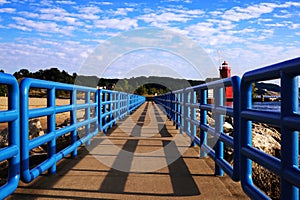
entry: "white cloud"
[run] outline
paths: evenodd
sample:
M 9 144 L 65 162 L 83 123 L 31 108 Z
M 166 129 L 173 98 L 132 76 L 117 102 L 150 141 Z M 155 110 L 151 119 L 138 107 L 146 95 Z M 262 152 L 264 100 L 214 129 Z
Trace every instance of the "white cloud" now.
M 242 20 L 246 20 L 255 18 L 259 18 L 260 16 L 264 14 L 271 13 L 277 8 L 287 8 L 293 6 L 300 6 L 300 3 L 296 2 L 287 2 L 283 4 L 267 3 L 262 3 L 249 6 L 245 8 L 237 7 L 235 7 L 229 10 L 225 11 L 223 15 L 222 16 L 223 19 L 225 19 L 237 22 Z
M 166 8 L 163 10 L 170 12 L 185 14 L 190 16 L 191 17 L 197 17 L 204 14 L 205 12 L 203 10 L 197 9 L 184 9 L 180 7 L 176 8 Z
M 42 9 L 40 10 L 41 14 L 39 15 L 39 19 L 51 21 L 64 22 L 65 22 L 71 25 L 81 26 L 84 25 L 80 22 L 79 22 L 77 18 L 73 17 L 74 14 L 70 13 L 69 13 L 65 10 L 61 8 L 52 8 L 50 9 Z
M 274 19 L 266 18 L 259 18 L 257 22 L 259 24 L 264 24 L 266 22 L 272 22 L 273 20 Z
M 18 29 L 24 31 L 31 31 L 31 29 L 27 27 L 20 25 L 13 24 L 9 24 L 8 27 L 11 28 Z
M 104 29 L 109 28 L 113 29 L 126 30 L 130 30 L 128 29 L 136 27 L 138 26 L 137 21 L 136 19 L 132 19 L 128 18 L 119 19 L 113 18 L 115 19 L 111 19 L 95 20 L 94 22 L 95 28 L 99 28 Z
M 281 6 L 286 7 L 290 7 L 291 6 L 300 7 L 300 2 L 287 2 Z
M 19 14 L 19 15 L 26 18 L 38 18 L 39 16 L 39 14 L 31 12 L 23 11 L 17 13 Z
M 174 8 L 163 8 L 160 10 L 156 12 L 152 10 L 146 10 L 145 14 L 142 15 L 137 17 L 137 19 L 142 20 L 145 22 L 157 27 L 163 28 L 164 27 L 170 26 L 171 23 L 185 23 L 193 19 L 195 19 L 199 18 L 204 15 L 205 11 L 198 9 L 188 9 L 176 6 L 178 7 Z
M 94 2 L 94 4 L 103 5 L 113 5 L 113 3 L 111 2 L 96 2 L 98 1 Z
M 248 8 L 235 7 L 229 10 L 225 11 L 225 12 L 222 16 L 223 19 L 225 19 L 238 22 L 238 21 L 250 19 L 254 18 L 258 18 L 263 14 L 269 13 L 273 11 L 274 7 L 269 5 L 259 4 L 257 5 L 255 5 L 247 7 Z
M 113 11 L 111 12 L 115 15 L 121 15 L 125 16 L 129 13 L 127 12 L 132 12 L 135 10 L 132 8 L 119 8 L 115 11 Z
M 29 31 L 34 30 L 40 32 L 44 32 L 48 33 L 50 32 L 54 33 L 58 33 L 69 36 L 72 35 L 72 32 L 75 28 L 71 26 L 60 26 L 57 24 L 53 22 L 45 22 L 29 20 L 21 17 L 14 17 L 12 18 L 16 21 L 16 25 L 14 24 L 10 24 L 9 27 L 18 28 L 24 31 Z
M 208 13 L 213 16 L 218 16 L 223 14 L 223 12 L 219 11 L 212 11 Z
M 79 13 L 75 15 L 80 19 L 83 20 L 96 20 L 100 18 L 98 15 L 99 13 L 103 12 L 102 10 L 95 6 L 90 6 L 88 7 L 78 8 Z
M 17 10 L 15 8 L 0 8 L 0 13 L 13 13 Z
M 78 10 L 80 13 L 93 14 L 97 14 L 102 12 L 102 11 L 99 7 L 93 6 L 88 6 L 86 7 L 82 7 L 78 8 Z
M 192 19 L 192 17 L 186 14 L 179 14 L 171 12 L 164 12 L 160 14 L 154 13 L 146 14 L 138 17 L 139 20 L 142 20 L 146 22 L 146 23 L 150 23 L 152 25 L 159 27 L 166 25 L 167 25 L 172 22 L 176 22 L 185 23 L 190 20 Z
M 288 25 L 284 23 L 274 23 L 272 24 L 265 24 L 265 26 L 270 27 L 285 27 Z
M 77 42 L 69 41 L 59 41 L 43 40 L 39 38 L 31 38 L 25 41 L 24 38 L 19 38 L 13 43 L 0 43 L 0 54 L 8 58 L 0 60 L 0 66 L 5 66 L 9 69 L 10 73 L 19 70 L 18 68 L 23 68 L 30 67 L 30 70 L 33 71 L 38 70 L 42 68 L 50 68 L 51 66 L 55 66 L 61 69 L 63 69 L 70 73 L 74 72 L 79 71 L 80 65 L 85 57 L 82 55 L 87 55 L 93 50 L 90 50 L 94 48 L 88 45 L 83 45 Z
M 228 20 L 212 19 L 208 19 L 207 22 L 211 23 L 215 26 L 218 27 L 219 31 L 226 30 L 230 30 L 235 28 L 236 26 L 236 25 L 232 23 L 232 22 Z
M 290 27 L 292 29 L 299 29 L 300 28 L 300 24 L 298 23 L 292 23 Z
M 66 4 L 70 5 L 77 4 L 75 2 L 66 0 L 61 0 L 63 1 L 56 1 L 56 3 L 61 4 Z
M 276 14 L 276 12 L 273 16 L 276 18 L 290 18 L 294 15 L 290 13 L 282 14 Z
M 0 0 L 0 5 L 4 4 L 9 3 L 7 0 Z

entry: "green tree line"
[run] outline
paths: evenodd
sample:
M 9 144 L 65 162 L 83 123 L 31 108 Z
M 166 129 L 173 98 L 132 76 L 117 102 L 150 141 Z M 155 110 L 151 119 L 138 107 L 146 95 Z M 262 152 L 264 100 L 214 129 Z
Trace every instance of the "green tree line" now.
M 149 95 L 162 94 L 170 91 L 201 84 L 204 81 L 187 80 L 183 79 L 179 79 L 167 77 L 154 77 L 156 76 L 145 77 L 145 76 L 129 78 L 119 79 L 98 78 L 97 76 L 87 76 L 79 75 L 76 73 L 70 74 L 62 69 L 62 71 L 57 68 L 52 68 L 48 69 L 42 69 L 35 72 L 31 72 L 27 69 L 21 69 L 12 75 L 20 82 L 22 78 L 26 77 L 70 84 L 73 84 L 91 87 L 99 87 L 107 89 L 115 90 L 143 95 Z M 0 96 L 4 96 L 7 95 L 7 86 L 3 85 L 0 85 Z M 42 92 L 41 90 L 33 90 L 32 95 L 46 95 L 46 92 Z M 68 97 L 69 93 L 65 91 L 58 91 L 57 96 Z M 0 70 L 0 73 L 4 73 L 4 70 Z

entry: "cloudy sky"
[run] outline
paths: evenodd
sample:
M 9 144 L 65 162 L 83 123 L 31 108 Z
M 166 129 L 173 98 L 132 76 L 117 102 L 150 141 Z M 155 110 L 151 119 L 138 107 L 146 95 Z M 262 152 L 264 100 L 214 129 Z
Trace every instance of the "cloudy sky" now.
M 130 74 L 134 64 L 140 76 L 146 69 L 158 69 L 161 64 L 170 68 L 176 73 L 186 72 L 182 77 L 189 78 L 199 78 L 193 71 L 192 67 L 183 67 L 188 63 L 194 65 L 200 64 L 189 60 L 197 59 L 197 54 L 202 48 L 217 69 L 220 61 L 226 60 L 230 64 L 233 75 L 240 75 L 249 70 L 300 56 L 300 1 L 274 1 L 262 0 L 250 1 L 226 0 L 204 1 L 197 0 L 123 1 L 95 1 L 64 0 L 56 1 L 44 0 L 40 1 L 30 0 L 0 0 L 0 68 L 6 72 L 11 73 L 23 68 L 27 68 L 32 71 L 54 67 L 73 73 L 122 77 Z M 118 49 L 118 45 L 131 42 L 139 40 L 139 44 L 113 54 L 111 60 L 100 64 L 119 66 L 109 71 L 105 75 L 86 68 L 90 63 L 89 58 L 94 57 L 100 58 L 108 57 L 107 53 Z M 156 29 L 168 31 L 163 33 L 159 31 L 150 32 L 149 30 Z M 188 53 L 192 49 L 197 49 L 194 54 Z M 125 42 L 120 43 L 120 38 L 125 38 Z M 144 61 L 137 64 L 138 58 Z M 147 33 L 139 31 L 146 28 Z M 151 46 L 151 50 L 144 49 Z M 171 45 L 168 40 L 174 41 Z M 188 46 L 188 51 L 183 45 Z M 217 75 L 217 70 L 210 70 L 215 72 Z M 108 51 L 104 50 L 114 47 Z M 201 67 L 202 71 L 207 69 Z M 137 53 L 136 49 L 141 49 Z

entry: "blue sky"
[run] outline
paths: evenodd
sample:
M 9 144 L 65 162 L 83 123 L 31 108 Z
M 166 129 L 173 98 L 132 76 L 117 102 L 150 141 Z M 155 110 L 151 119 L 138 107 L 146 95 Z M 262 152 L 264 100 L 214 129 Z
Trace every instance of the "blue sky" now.
M 158 28 L 176 33 L 192 41 L 193 45 L 197 45 L 205 51 L 217 69 L 220 60 L 226 60 L 232 68 L 232 74 L 241 75 L 246 71 L 300 56 L 300 1 L 269 1 L 265 0 L 249 1 L 241 1 L 217 0 L 212 2 L 208 1 L 184 0 L 136 1 L 88 1 L 62 0 L 56 1 L 44 0 L 40 1 L 28 0 L 0 0 L 0 67 L 10 74 L 22 68 L 27 68 L 32 71 L 53 67 L 57 67 L 70 73 L 77 72 L 83 74 L 102 75 L 94 71 L 85 70 L 84 64 L 96 48 L 104 44 L 108 45 L 113 38 L 125 33 L 145 28 Z M 137 55 L 128 56 L 125 62 L 118 62 L 118 67 L 113 70 L 115 75 L 121 77 L 130 73 L 131 60 Z M 187 66 L 183 78 L 199 78 Z M 146 68 L 163 61 L 158 59 L 156 63 L 150 62 Z M 153 52 L 149 52 L 146 57 L 150 60 Z M 182 61 L 171 58 L 176 64 Z M 202 72 L 209 69 L 201 67 Z M 179 65 L 177 71 L 182 70 Z M 114 74 L 107 74 L 111 78 Z M 217 70 L 209 70 L 214 71 L 217 76 Z M 142 69 L 137 73 L 143 73 Z M 142 65 L 147 66 L 147 62 Z M 173 68 L 177 67 L 174 63 Z

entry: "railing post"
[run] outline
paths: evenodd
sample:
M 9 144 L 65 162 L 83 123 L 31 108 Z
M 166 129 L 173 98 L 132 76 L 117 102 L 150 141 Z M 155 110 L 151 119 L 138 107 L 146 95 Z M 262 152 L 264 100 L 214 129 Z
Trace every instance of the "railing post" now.
M 233 180 L 236 181 L 240 180 L 240 147 L 241 149 L 240 142 L 241 144 L 240 137 L 240 133 L 241 135 L 240 128 L 240 116 L 239 118 L 240 112 L 240 87 L 241 81 L 239 77 L 235 76 L 233 77 L 232 78 L 233 98 L 233 109 L 234 123 L 233 138 L 234 144 L 233 142 L 234 156 L 233 154 L 234 158 L 233 169 L 234 169 L 233 176 Z
M 103 109 L 103 94 L 102 89 L 99 89 L 98 92 L 99 93 L 98 97 L 99 95 L 98 100 L 99 104 L 98 111 L 99 109 L 98 114 L 99 131 L 102 132 L 103 130 L 103 121 L 102 117 L 104 107 Z
M 109 95 L 109 114 L 110 112 L 109 117 L 109 122 L 113 120 L 113 92 L 110 92 Z M 113 124 L 111 122 L 109 127 L 112 128 Z
M 130 94 L 127 94 L 127 113 L 129 116 L 130 112 Z
M 281 129 L 281 175 L 283 176 L 285 170 L 290 167 L 299 165 L 298 160 L 299 149 L 298 142 L 299 140 L 298 135 L 298 131 L 296 131 L 289 129 L 284 126 L 284 118 L 291 116 L 295 113 L 298 113 L 298 108 L 299 104 L 298 100 L 299 96 L 298 79 L 297 77 L 293 77 L 286 73 L 282 72 L 281 73 Z M 295 200 L 299 199 L 299 189 L 284 178 L 282 176 L 280 180 L 281 192 L 281 199 L 295 199 Z
M 225 89 L 221 88 L 217 87 L 218 88 L 214 88 L 214 93 L 215 109 L 215 137 L 220 137 L 221 132 L 223 132 L 223 125 L 224 123 L 223 116 L 217 112 L 216 113 L 216 108 L 223 105 L 223 90 Z M 215 146 L 215 160 L 219 159 L 223 159 L 224 149 L 224 144 L 219 138 Z M 215 163 L 215 174 L 219 176 L 223 176 L 224 174 L 224 173 L 221 167 Z
M 203 158 L 207 156 L 207 155 L 206 151 L 202 147 L 202 145 L 207 145 L 207 132 L 201 129 L 200 130 L 200 157 Z M 204 105 L 207 104 L 207 93 L 208 93 L 207 89 L 201 89 L 200 92 L 200 105 Z M 200 109 L 200 128 L 203 124 L 204 126 L 207 122 L 207 111 L 203 109 Z
M 171 91 L 168 95 L 168 107 L 169 115 L 169 119 L 172 120 L 172 101 L 171 103 L 172 99 L 172 93 Z
M 240 136 L 240 164 L 241 178 L 242 186 L 244 187 L 248 185 L 253 185 L 252 174 L 252 160 L 249 158 L 243 155 L 242 154 L 243 149 L 248 147 L 248 146 L 252 147 L 252 121 L 248 120 L 245 118 L 241 116 L 241 112 L 247 109 L 251 109 L 252 107 L 252 89 L 251 84 L 253 83 L 243 83 L 244 79 L 242 79 L 241 87 L 240 106 L 240 133 L 242 133 Z
M 117 102 L 117 105 L 118 115 L 117 119 L 119 120 L 121 117 L 121 101 L 122 101 L 121 97 L 121 93 L 119 91 L 117 94 L 117 100 L 116 98 Z
M 185 120 L 186 118 L 185 122 L 186 128 L 185 127 L 186 132 L 190 137 L 192 136 L 191 133 L 191 121 L 190 123 L 191 115 L 191 108 L 189 104 L 191 103 L 191 93 L 189 90 L 187 93 L 186 91 L 185 100 L 185 105 L 186 103 L 185 108 L 186 113 L 185 116 L 186 116 Z
M 90 107 L 87 107 L 85 110 L 85 120 L 88 120 L 89 122 L 90 118 Z M 85 102 L 86 104 L 90 104 L 90 92 L 88 92 L 90 91 L 86 92 L 85 98 Z M 90 123 L 88 123 L 85 127 L 85 134 L 86 136 L 90 134 Z M 87 139 L 86 145 L 89 146 L 91 142 L 90 143 L 90 138 L 88 141 Z
M 75 87 L 73 91 L 71 91 L 71 102 L 70 102 L 73 106 L 73 108 L 71 112 L 71 125 L 75 125 L 77 121 L 77 111 L 76 107 L 77 101 L 77 89 L 76 91 Z M 72 144 L 76 143 L 77 139 L 77 129 L 76 129 L 71 132 L 71 142 Z M 72 153 L 72 157 L 75 158 L 77 156 L 78 152 L 77 153 L 77 149 L 76 147 Z
M 176 127 L 176 130 L 178 128 L 177 125 L 177 110 L 178 112 L 177 107 L 177 101 L 176 94 L 173 93 L 173 113 L 174 111 L 173 120 L 173 125 L 177 126 Z
M 55 112 L 52 112 L 53 113 L 49 116 L 47 116 L 47 121 L 48 133 L 52 133 L 55 132 L 56 128 L 56 119 Z M 47 107 L 49 107 L 54 111 L 55 109 L 55 87 L 53 88 L 48 90 L 47 101 Z M 48 158 L 51 159 L 51 158 L 55 159 L 54 157 L 56 153 L 56 139 L 54 136 L 53 139 L 49 142 L 48 143 Z M 56 172 L 56 165 L 54 161 L 54 164 L 49 168 L 48 173 L 51 174 L 55 174 Z
M 181 102 L 182 100 L 181 104 L 182 102 L 181 107 L 181 124 L 180 133 L 184 133 L 185 129 L 186 125 L 185 127 L 185 120 L 186 122 L 185 117 L 186 117 L 185 114 L 186 114 L 185 107 L 185 87 L 181 93 Z
M 197 125 L 194 123 L 192 123 L 191 132 L 192 141 L 191 146 L 194 147 L 196 146 L 196 143 L 194 142 L 197 132 Z M 197 120 L 196 115 L 196 107 L 193 107 L 191 111 L 191 119 L 195 121 Z M 195 104 L 197 103 L 197 96 L 196 91 L 193 91 L 192 94 L 192 103 Z
M 95 125 L 96 126 L 94 130 L 97 130 L 97 134 L 99 131 L 99 97 L 98 88 L 94 93 L 95 97 L 94 98 L 94 103 L 97 103 L 97 106 L 94 108 L 95 116 L 97 119 L 97 121 Z
M 176 102 L 177 101 L 176 105 L 177 109 L 176 120 L 177 124 L 176 122 L 176 129 L 180 128 L 181 124 L 181 112 L 182 114 L 181 105 L 181 94 L 179 93 L 176 94 L 177 98 Z
M 174 123 L 175 117 L 175 101 L 174 94 L 175 93 L 171 92 L 171 119 Z

